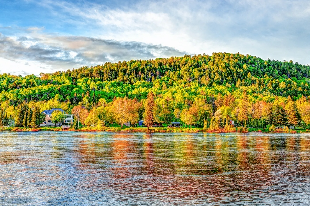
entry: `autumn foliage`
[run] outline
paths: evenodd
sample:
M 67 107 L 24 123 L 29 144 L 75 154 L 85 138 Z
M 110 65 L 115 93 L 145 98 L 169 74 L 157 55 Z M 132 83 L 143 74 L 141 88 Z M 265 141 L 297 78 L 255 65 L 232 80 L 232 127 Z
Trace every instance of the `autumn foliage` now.
M 7 74 L 0 75 L 0 127 L 14 124 L 19 127 L 38 127 L 41 120 L 38 114 L 45 110 L 55 108 L 61 108 L 67 113 L 74 115 L 76 128 L 87 126 L 95 128 L 130 125 L 135 127 L 139 120 L 144 120 L 144 124 L 148 127 L 152 127 L 155 122 L 166 126 L 173 122 L 181 122 L 182 126 L 198 127 L 206 130 L 233 131 L 242 128 L 243 132 L 249 128 L 270 129 L 275 131 L 280 128 L 310 128 L 310 89 L 309 84 L 310 70 L 309 66 L 299 64 L 292 61 L 284 61 L 266 60 L 250 55 L 223 53 L 214 53 L 210 55 L 200 55 L 154 59 L 150 60 L 135 60 L 112 63 L 108 62 L 103 65 L 94 66 L 47 74 L 41 73 L 40 77 L 29 75 L 24 77 Z

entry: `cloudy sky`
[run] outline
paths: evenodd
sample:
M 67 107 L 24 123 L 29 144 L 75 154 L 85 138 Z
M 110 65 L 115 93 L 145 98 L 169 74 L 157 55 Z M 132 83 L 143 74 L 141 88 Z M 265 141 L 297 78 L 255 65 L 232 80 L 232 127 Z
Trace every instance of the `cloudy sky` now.
M 223 52 L 249 54 L 265 59 L 290 60 L 304 64 L 310 64 L 310 0 L 275 0 L 271 1 L 263 0 L 200 0 L 156 0 L 152 1 L 144 0 L 92 0 L 0 0 L 0 73 L 8 73 L 20 75 L 45 73 L 87 66 L 103 64 L 107 61 L 114 62 L 133 59 L 153 59 L 159 57 L 182 56 L 186 54 L 211 54 L 215 52 Z

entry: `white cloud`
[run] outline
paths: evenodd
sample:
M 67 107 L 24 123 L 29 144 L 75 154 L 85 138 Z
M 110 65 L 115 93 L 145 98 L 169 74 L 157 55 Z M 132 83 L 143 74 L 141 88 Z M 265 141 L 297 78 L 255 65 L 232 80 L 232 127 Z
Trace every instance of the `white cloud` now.
M 31 73 L 38 74 L 42 72 L 49 72 L 77 68 L 83 66 L 90 66 L 102 64 L 108 61 L 116 62 L 119 61 L 135 59 L 145 59 L 161 57 L 180 56 L 185 54 L 170 47 L 167 47 L 159 45 L 153 45 L 136 42 L 124 42 L 85 37 L 66 36 L 62 36 L 47 34 L 40 32 L 31 32 L 19 37 L 8 37 L 0 34 L 0 57 L 5 58 L 6 62 L 2 59 L 0 63 L 0 67 L 8 68 L 12 67 L 17 68 L 24 73 L 31 74 Z M 41 69 L 41 71 L 36 69 L 29 69 L 29 66 L 25 65 L 28 60 L 33 67 Z M 37 66 L 41 64 L 41 68 Z
M 209 0 L 205 1 L 193 0 L 175 1 L 177 0 L 137 1 L 129 6 L 116 5 L 112 7 L 81 1 L 77 3 L 68 3 L 68 1 L 53 0 L 44 0 L 40 1 L 26 0 L 42 7 L 55 16 L 53 21 L 59 22 L 59 27 L 65 27 L 70 24 L 75 30 L 68 29 L 63 35 L 47 33 L 41 28 L 20 29 L 19 34 L 8 32 L 6 37 L 11 37 L 9 42 L 14 46 L 3 51 L 0 46 L 0 56 L 5 57 L 12 60 L 18 59 L 35 61 L 50 66 L 52 70 L 57 69 L 68 69 L 85 65 L 101 64 L 107 61 L 114 61 L 134 59 L 146 59 L 159 57 L 180 56 L 185 53 L 192 54 L 219 52 L 225 52 L 249 54 L 267 59 L 290 60 L 305 64 L 310 64 L 308 56 L 310 52 L 310 2 L 305 0 L 296 1 L 286 0 L 276 0 L 272 1 L 262 0 L 221 0 L 217 1 Z M 80 36 L 72 36 L 78 30 Z
M 85 23 L 92 25 L 88 33 L 82 34 L 104 39 L 111 39 L 119 41 L 129 41 L 142 42 L 148 44 L 158 44 L 171 47 L 189 53 L 195 54 L 199 53 L 226 52 L 239 52 L 252 54 L 266 59 L 269 58 L 282 60 L 283 57 L 295 60 L 305 64 L 310 63 L 306 54 L 310 52 L 306 45 L 310 43 L 310 2 L 305 0 L 300 1 L 280 0 L 271 1 L 263 0 L 254 1 L 246 0 L 197 1 L 193 0 L 178 1 L 174 0 L 166 1 L 138 1 L 130 7 L 121 7 L 111 8 L 104 6 L 92 4 L 87 4 L 82 8 L 69 3 L 59 2 L 55 4 L 45 0 L 45 4 L 61 10 L 61 11 L 77 17 Z
M 38 75 L 42 72 L 48 73 L 53 71 L 51 68 L 51 66 L 43 64 L 42 62 L 33 61 L 29 60 L 17 60 L 15 61 L 7 59 L 0 57 L 0 72 L 1 74 L 4 73 L 15 75 L 23 75 L 33 74 Z

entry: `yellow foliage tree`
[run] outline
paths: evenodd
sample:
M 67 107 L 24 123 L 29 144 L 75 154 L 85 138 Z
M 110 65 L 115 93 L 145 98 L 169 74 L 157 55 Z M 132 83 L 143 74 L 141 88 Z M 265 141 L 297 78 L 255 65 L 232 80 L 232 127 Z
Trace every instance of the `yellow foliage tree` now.
M 285 106 L 285 110 L 287 115 L 288 120 L 288 124 L 291 125 L 296 126 L 298 123 L 298 117 L 296 105 L 294 101 L 289 97 L 287 102 Z
M 119 97 L 114 100 L 112 105 L 113 109 L 113 111 L 116 122 L 122 126 L 126 123 L 134 124 L 138 123 L 139 119 L 139 110 L 141 106 L 141 104 L 135 99 L 128 99 L 127 97 L 121 98 Z
M 144 122 L 145 124 L 148 128 L 152 126 L 154 122 L 154 111 L 155 103 L 154 96 L 153 92 L 149 92 L 148 97 L 147 95 L 147 99 L 145 103 L 145 107 Z
M 237 119 L 238 121 L 243 123 L 243 127 L 244 125 L 246 128 L 246 123 L 248 119 L 249 113 L 249 105 L 248 98 L 246 93 L 244 93 L 241 100 L 240 101 L 236 109 Z
M 88 110 L 84 107 L 80 105 L 78 105 L 74 107 L 73 108 L 71 111 L 71 112 L 76 118 L 78 122 L 78 125 L 81 121 L 82 125 L 85 125 L 85 121 L 89 114 Z

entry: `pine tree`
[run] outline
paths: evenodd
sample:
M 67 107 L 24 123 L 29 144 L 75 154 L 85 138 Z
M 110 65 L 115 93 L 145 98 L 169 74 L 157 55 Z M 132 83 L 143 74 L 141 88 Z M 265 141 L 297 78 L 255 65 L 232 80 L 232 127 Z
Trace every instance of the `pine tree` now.
M 27 127 L 28 125 L 28 117 L 29 119 L 28 112 L 28 106 L 27 105 L 23 105 L 22 107 L 23 119 L 22 121 L 23 127 Z
M 31 127 L 32 118 L 33 112 L 31 109 L 31 108 L 28 107 L 27 114 L 27 127 Z
M 36 121 L 36 125 L 38 128 L 43 121 L 44 121 L 46 116 L 43 114 L 41 114 L 40 109 L 39 107 L 35 107 Z
M 21 127 L 23 124 L 23 119 L 24 115 L 23 110 L 22 108 L 24 107 L 20 106 L 17 110 L 17 113 L 18 115 L 16 119 L 15 126 L 17 127 Z
M 152 91 L 148 93 L 147 99 L 145 103 L 145 111 L 144 124 L 148 127 L 148 131 L 150 126 L 151 127 L 153 125 L 154 121 L 154 105 L 155 107 L 154 95 Z
M 36 128 L 37 126 L 37 120 L 36 107 L 35 107 L 33 112 L 32 112 L 30 125 L 32 128 Z

